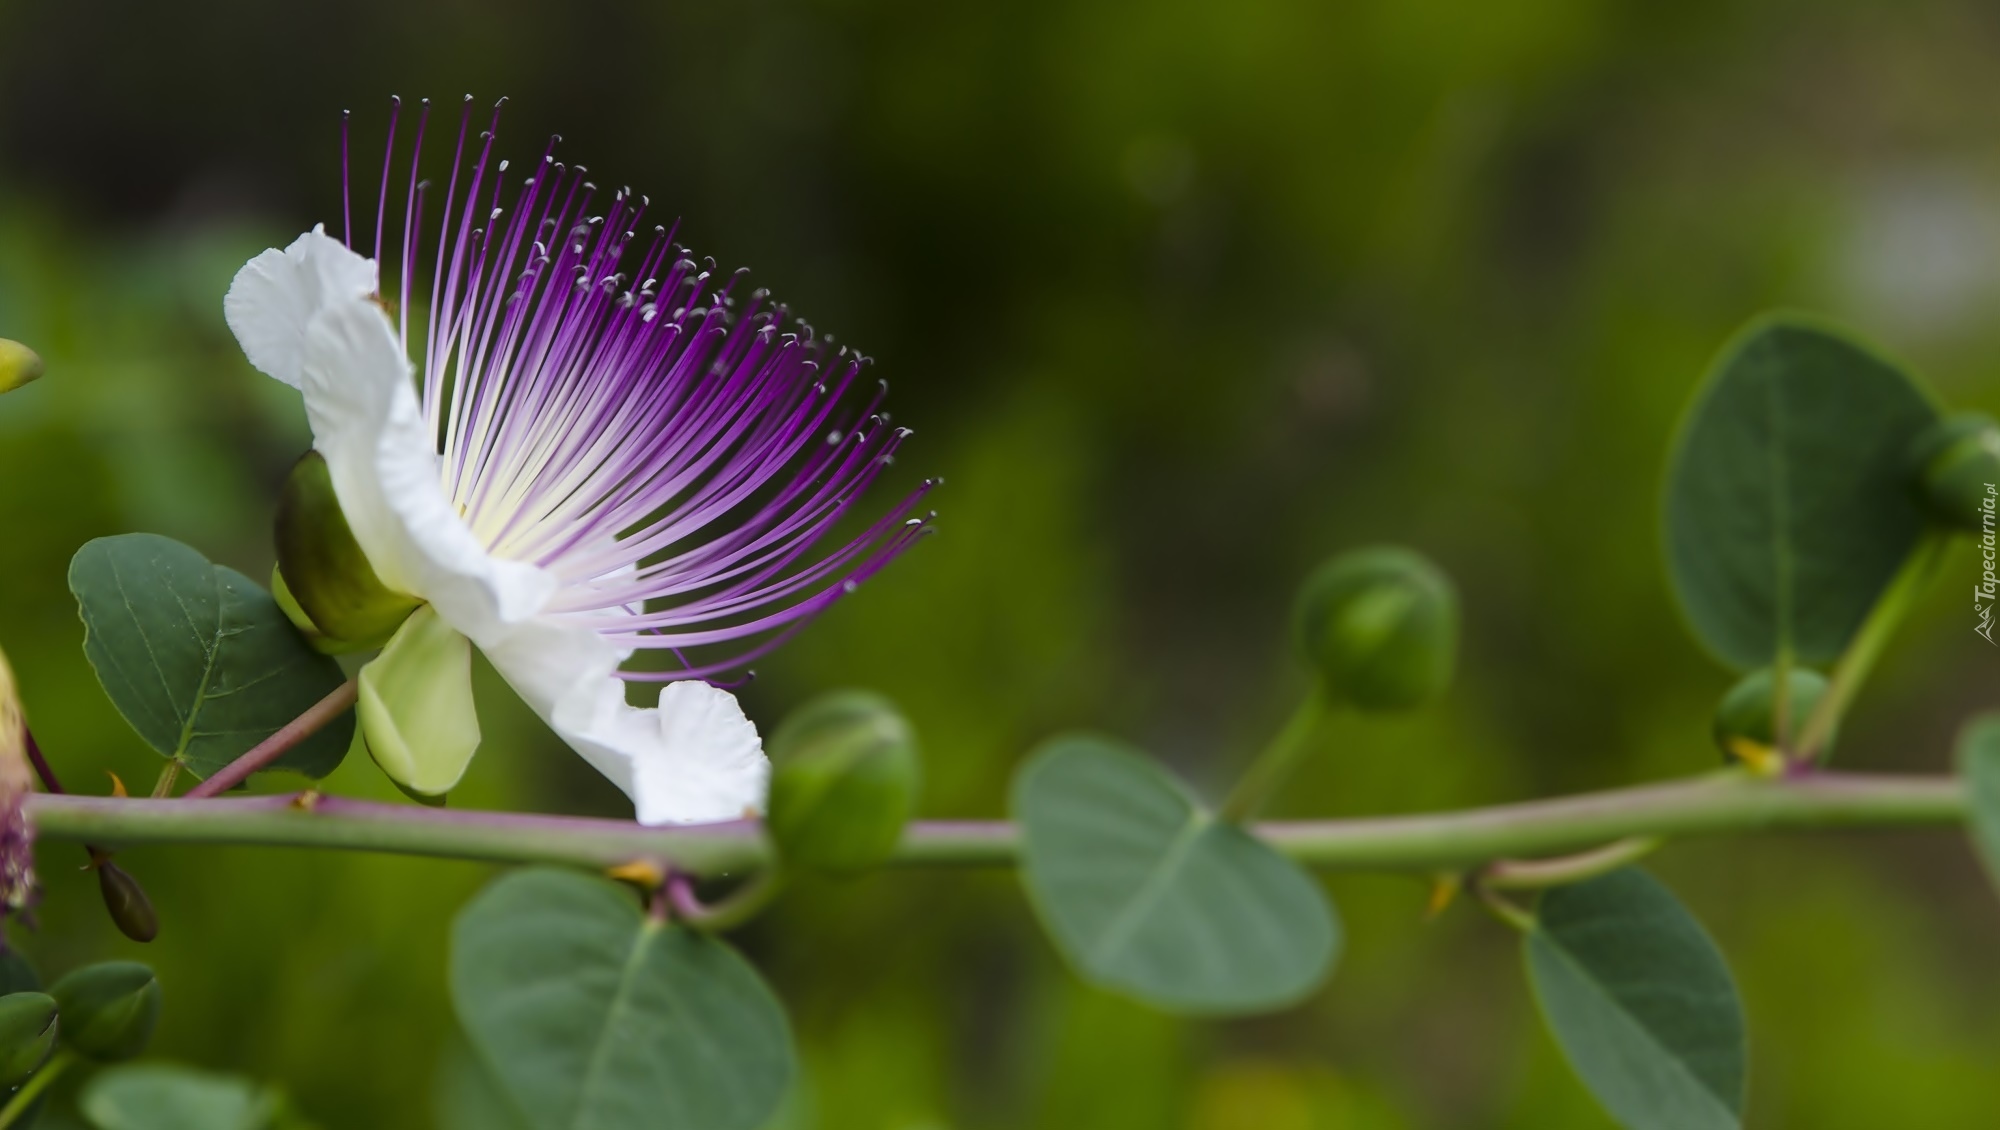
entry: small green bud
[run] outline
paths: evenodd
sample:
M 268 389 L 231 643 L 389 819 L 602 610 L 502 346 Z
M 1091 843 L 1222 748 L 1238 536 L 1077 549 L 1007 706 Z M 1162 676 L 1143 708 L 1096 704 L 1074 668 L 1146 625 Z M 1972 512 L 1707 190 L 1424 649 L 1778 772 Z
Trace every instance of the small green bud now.
M 920 780 L 920 763 L 912 728 L 889 701 L 865 691 L 840 691 L 821 696 L 787 716 L 767 746 L 774 766 L 767 826 L 782 858 L 790 865 L 824 873 L 842 875 L 858 873 L 880 865 L 894 852 L 914 806 Z
M 7 339 L 0 339 L 0 393 L 6 393 L 38 379 L 44 372 L 44 363 L 38 354 L 21 343 Z
M 157 914 L 143 888 L 134 877 L 106 858 L 97 865 L 100 892 L 110 917 L 121 933 L 133 940 L 144 943 L 153 941 L 157 937 L 159 926 Z
M 29 991 L 0 996 L 0 1087 L 11 1087 L 26 1079 L 46 1060 L 56 1041 L 58 1032 L 58 1011 L 56 999 L 42 993 Z
M 1308 578 L 1297 601 L 1294 619 L 1296 638 L 1306 659 L 1315 667 L 1330 698 L 1369 711 L 1403 710 L 1418 706 L 1440 695 L 1449 685 L 1455 660 L 1458 615 L 1456 594 L 1448 577 L 1427 559 L 1412 550 L 1383 546 L 1350 551 L 1325 563 Z
M 80 968 L 60 979 L 50 990 L 63 1016 L 62 1041 L 84 1057 L 100 1062 L 115 1062 L 135 1057 L 144 1050 L 157 1023 L 161 1005 L 161 990 L 153 971 L 143 964 L 122 961 L 101 963 Z
M 392 591 L 381 582 L 355 538 L 340 507 L 323 455 L 311 450 L 294 466 L 282 490 L 275 526 L 279 578 L 274 576 L 274 590 L 281 582 L 291 602 L 325 640 L 315 642 L 323 651 L 350 651 L 381 647 L 421 602 L 412 596 Z
M 1777 743 L 1775 709 L 1775 672 L 1769 666 L 1750 673 L 1734 684 L 1719 702 L 1713 721 L 1713 737 L 1719 749 L 1730 760 L 1754 760 L 1774 749 Z M 1789 700 L 1787 706 L 1789 733 L 1796 738 L 1827 690 L 1828 679 L 1812 669 L 1794 666 L 1788 673 Z M 1830 732 L 1823 748 L 1830 751 L 1836 735 Z
M 1935 520 L 1954 529 L 1978 533 L 1983 529 L 1983 518 L 1994 513 L 1996 486 L 2000 486 L 2000 428 L 1991 417 L 1978 413 L 1959 413 L 1942 419 L 1922 432 L 1911 445 L 1911 460 L 1916 469 L 1922 502 Z

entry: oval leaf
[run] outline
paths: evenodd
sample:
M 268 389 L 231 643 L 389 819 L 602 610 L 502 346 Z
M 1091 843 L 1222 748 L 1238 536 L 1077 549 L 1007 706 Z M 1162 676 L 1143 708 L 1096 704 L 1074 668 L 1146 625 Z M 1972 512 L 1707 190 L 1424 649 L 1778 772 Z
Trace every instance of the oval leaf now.
M 1667 471 L 1664 507 L 1666 549 L 1673 588 L 1695 634 L 1714 655 L 1740 670 L 1769 665 L 1786 653 L 1799 662 L 1821 663 L 1836 659 L 1919 538 L 1924 526 L 1909 468 L 1913 440 L 1939 417 L 1929 397 L 1900 368 L 1836 333 L 1795 317 L 1755 322 L 1727 347 L 1683 423 Z
M 630 890 L 599 879 L 553 868 L 515 871 L 492 885 L 461 913 L 454 927 L 451 976 L 453 1002 L 471 1041 L 532 1127 L 545 1130 L 754 1130 L 777 1109 L 796 1070 L 788 1024 L 779 1004 L 752 968 L 721 940 L 649 920 L 636 907 Z
M 1721 954 L 1696 921 L 1666 888 L 1643 872 L 1628 868 L 1544 894 L 1526 941 L 1527 966 L 1538 1005 L 1573 1068 L 1604 1107 L 1628 1130 L 1734 1130 L 1741 1125 L 1747 1053 L 1743 1014 L 1733 981 Z
M 1992 881 L 2000 887 L 2000 713 L 1990 713 L 1974 718 L 1963 728 L 1956 744 L 1956 754 L 1967 795 L 1968 825 L 1974 847 Z
M 275 1121 L 283 1101 L 276 1091 L 245 1078 L 162 1064 L 142 1064 L 109 1069 L 93 1077 L 80 1094 L 79 1109 L 96 1130 L 265 1130 Z
M 1254 836 L 1205 812 L 1176 780 L 1148 758 L 1109 740 L 1074 735 L 1050 741 L 1018 774 L 1012 804 L 1023 831 L 1023 878 L 1042 922 L 1079 975 L 1099 986 L 1124 992 L 1163 1009 L 1207 1014 L 1271 1011 L 1298 1001 L 1320 984 L 1334 960 L 1341 939 L 1337 919 L 1313 877 Z
M 503 1093 L 487 1065 L 459 1040 L 453 1040 L 444 1053 L 434 1078 L 433 1101 L 436 1130 L 533 1130 Z
M 73 557 L 68 579 L 86 629 L 85 651 L 103 687 L 121 714 L 155 750 L 205 777 L 225 766 L 336 689 L 345 678 L 336 661 L 311 649 L 266 591 L 236 571 L 209 563 L 200 553 L 171 539 L 149 534 L 129 534 L 89 541 Z M 349 711 L 280 757 L 272 767 L 321 778 L 338 766 L 352 740 L 353 715 Z

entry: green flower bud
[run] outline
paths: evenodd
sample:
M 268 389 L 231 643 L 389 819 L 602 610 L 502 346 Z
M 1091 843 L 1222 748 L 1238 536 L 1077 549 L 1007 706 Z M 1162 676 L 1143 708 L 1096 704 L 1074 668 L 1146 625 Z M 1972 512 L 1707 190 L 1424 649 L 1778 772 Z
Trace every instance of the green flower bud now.
M 1329 698 L 1369 711 L 1405 710 L 1420 705 L 1443 693 L 1450 681 L 1455 659 L 1458 614 L 1456 594 L 1448 577 L 1419 553 L 1398 547 L 1371 547 L 1345 553 L 1323 564 L 1306 582 L 1297 601 L 1294 620 L 1297 641 L 1306 659 L 1316 668 Z
M 1921 499 L 1934 520 L 1952 528 L 1977 533 L 1983 531 L 1983 518 L 1994 513 L 1997 503 L 1993 489 L 2000 486 L 2000 428 L 1991 417 L 1978 413 L 1960 413 L 1944 418 L 1922 432 L 1912 444 L 1911 457 L 1917 473 Z
M 1775 670 L 1766 667 L 1744 676 L 1720 699 L 1713 722 L 1713 737 L 1719 749 L 1730 760 L 1757 760 L 1777 745 L 1775 710 Z M 1828 688 L 1828 679 L 1812 669 L 1794 666 L 1789 670 L 1787 715 L 1790 735 L 1797 737 Z M 1822 750 L 1831 750 L 1836 734 L 1831 732 Z
M 444 622 L 430 605 L 424 605 L 408 617 L 377 657 L 362 668 L 358 678 L 357 720 L 371 757 L 399 788 L 416 799 L 429 801 L 441 797 L 457 784 L 482 739 L 471 686 L 471 641 Z
M 279 578 L 274 576 L 274 590 L 282 583 L 290 601 L 324 639 L 315 643 L 324 651 L 353 651 L 382 646 L 421 602 L 412 596 L 392 591 L 381 582 L 352 533 L 338 502 L 325 460 L 317 451 L 309 451 L 294 467 L 282 490 L 275 526 Z
M 42 993 L 29 991 L 0 996 L 0 1087 L 11 1087 L 26 1079 L 46 1060 L 56 1041 L 58 1033 L 58 1007 L 55 999 Z
M 147 894 L 135 878 L 106 858 L 97 865 L 100 892 L 110 917 L 121 933 L 133 940 L 144 943 L 153 941 L 158 936 L 158 918 Z
M 0 339 L 0 393 L 9 392 L 39 378 L 44 372 L 44 364 L 39 355 L 21 343 L 7 339 Z
M 96 964 L 77 969 L 59 980 L 49 991 L 58 1003 L 62 1018 L 62 1041 L 84 1057 L 100 1062 L 114 1062 L 135 1057 L 146 1048 L 157 1022 L 161 1005 L 161 991 L 152 969 L 142 964 L 122 961 Z
M 767 745 L 773 764 L 767 827 L 784 861 L 793 866 L 829 874 L 854 874 L 878 866 L 894 852 L 916 801 L 921 765 L 912 729 L 891 703 L 875 694 L 844 690 L 821 696 L 788 716 Z

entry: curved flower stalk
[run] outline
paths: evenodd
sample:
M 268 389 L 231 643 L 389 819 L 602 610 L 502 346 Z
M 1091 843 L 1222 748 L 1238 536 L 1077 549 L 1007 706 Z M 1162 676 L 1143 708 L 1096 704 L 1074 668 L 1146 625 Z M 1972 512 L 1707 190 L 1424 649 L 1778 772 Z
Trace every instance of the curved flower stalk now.
M 469 646 L 477 646 L 519 694 L 567 743 L 633 798 L 642 823 L 712 821 L 761 810 L 769 774 L 760 739 L 731 694 L 706 682 L 769 651 L 928 532 L 928 517 L 911 517 L 930 480 L 838 549 L 816 556 L 811 547 L 845 516 L 909 434 L 876 412 L 886 386 L 861 380 L 865 358 L 816 335 L 761 290 L 739 295 L 741 272 L 722 278 L 689 257 L 663 226 L 639 239 L 646 200 L 622 189 L 596 214 L 598 188 L 548 154 L 508 195 L 508 162 L 492 163 L 499 107 L 466 166 L 469 100 L 445 194 L 427 302 L 411 300 L 429 183 L 417 180 L 428 102 L 415 134 L 394 290 L 378 272 L 396 134 L 392 116 L 372 260 L 316 227 L 283 250 L 266 250 L 240 270 L 224 303 L 228 322 L 255 367 L 299 389 L 341 513 L 381 586 L 417 607 L 361 675 L 362 728 L 374 757 L 408 792 L 437 796 L 456 783 L 478 739 L 469 683 Z M 627 705 L 630 681 L 666 683 L 654 708 Z M 622 670 L 638 651 L 666 652 L 669 670 Z

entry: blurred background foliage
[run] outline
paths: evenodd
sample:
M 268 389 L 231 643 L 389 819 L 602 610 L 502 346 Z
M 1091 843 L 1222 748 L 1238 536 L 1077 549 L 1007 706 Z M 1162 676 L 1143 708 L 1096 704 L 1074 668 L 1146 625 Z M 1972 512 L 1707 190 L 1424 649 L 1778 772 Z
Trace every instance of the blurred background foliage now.
M 249 370 L 221 322 L 221 293 L 245 257 L 337 213 L 337 111 L 357 110 L 357 154 L 378 143 L 387 95 L 511 95 L 502 150 L 527 160 L 558 130 L 564 155 L 686 217 L 683 237 L 879 358 L 898 421 L 918 429 L 895 474 L 944 474 L 943 531 L 762 667 L 745 701 L 766 730 L 811 692 L 854 684 L 893 695 L 923 735 L 928 816 L 998 816 L 1010 768 L 1037 739 L 1079 725 L 1130 737 L 1215 789 L 1281 717 L 1301 685 L 1283 634 L 1290 589 L 1320 556 L 1368 540 L 1421 546 L 1458 577 L 1469 618 L 1462 678 L 1445 706 L 1408 721 L 1344 724 L 1281 814 L 1388 812 L 1509 800 L 1709 769 L 1708 710 L 1730 680 L 1681 630 L 1658 564 L 1656 480 L 1675 419 L 1712 353 L 1749 314 L 1780 304 L 1829 312 L 1911 361 L 1960 407 L 1999 407 L 2000 15 L 1973 0 L 1681 3 L 1246 0 L 1240 3 L 583 0 L 575 3 L 0 0 L 0 331 L 44 352 L 50 376 L 0 404 L 0 621 L 43 743 L 79 791 L 149 785 L 158 764 L 105 703 L 84 661 L 64 566 L 89 536 L 155 530 L 259 576 L 276 486 L 307 440 L 295 395 Z M 1184 1024 L 1079 988 L 1038 935 L 1010 876 L 912 872 L 797 890 L 744 938 L 793 1007 L 811 1079 L 790 1124 L 894 1130 L 1060 1127 L 1256 1130 L 1606 1126 L 1532 1017 L 1511 937 L 1464 907 L 1426 922 L 1423 886 L 1407 879 L 1333 876 L 1352 942 L 1334 981 L 1303 1009 L 1255 1022 Z M 167 990 L 163 1055 L 278 1080 L 327 1128 L 478 1127 L 459 1090 L 443 973 L 448 918 L 490 871 L 461 863 L 222 849 L 127 852 L 163 912 L 162 938 L 143 950 L 110 930 L 73 844 L 48 844 L 42 928 L 21 938 L 49 972 L 116 954 L 155 961 Z M 1956 837 L 1931 834 L 1741 840 L 1675 847 L 1656 865 L 1713 928 L 1743 982 L 1754 1039 L 1752 1124 L 1852 1128 L 1987 1126 L 2000 1039 L 2000 914 Z M 1957 720 L 1991 701 L 1996 659 L 1969 629 L 1974 557 L 1963 549 L 1842 734 L 1848 765 L 1936 771 Z M 504 694 L 481 693 L 489 744 L 455 803 L 624 814 L 623 802 Z M 332 788 L 392 796 L 366 759 L 349 762 Z

